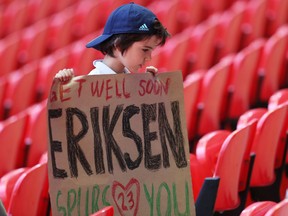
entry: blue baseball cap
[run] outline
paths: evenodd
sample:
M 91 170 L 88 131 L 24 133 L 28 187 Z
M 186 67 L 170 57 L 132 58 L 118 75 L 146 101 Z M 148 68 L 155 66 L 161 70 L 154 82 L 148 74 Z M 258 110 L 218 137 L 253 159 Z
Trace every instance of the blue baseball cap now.
M 122 5 L 113 11 L 109 16 L 104 28 L 103 34 L 99 36 L 91 41 L 85 46 L 88 48 L 93 48 L 98 49 L 100 44 L 108 39 L 112 36 L 116 34 L 131 33 L 149 34 L 153 33 L 153 23 L 157 17 L 153 12 L 146 8 L 132 2 L 131 3 Z

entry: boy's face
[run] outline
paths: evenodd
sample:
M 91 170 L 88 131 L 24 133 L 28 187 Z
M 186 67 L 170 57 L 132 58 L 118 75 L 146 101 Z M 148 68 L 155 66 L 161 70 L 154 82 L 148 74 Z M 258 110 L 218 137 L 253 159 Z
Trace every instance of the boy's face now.
M 121 62 L 129 71 L 133 73 L 137 73 L 139 70 L 141 68 L 149 61 L 151 60 L 152 52 L 157 47 L 161 40 L 155 36 L 152 36 L 152 37 L 143 41 L 139 41 L 132 44 L 133 45 L 127 49 L 122 56 L 120 51 L 117 51 L 118 53 L 117 57 Z

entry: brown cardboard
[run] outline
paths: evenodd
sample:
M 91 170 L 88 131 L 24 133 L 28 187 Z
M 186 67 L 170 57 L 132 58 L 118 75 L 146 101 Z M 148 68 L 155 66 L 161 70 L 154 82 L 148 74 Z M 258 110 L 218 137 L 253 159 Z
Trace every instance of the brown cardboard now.
M 155 78 L 151 73 L 141 74 L 96 75 L 74 77 L 68 84 L 61 84 L 58 80 L 54 80 L 48 100 L 49 141 L 48 162 L 51 203 L 53 215 L 88 215 L 108 205 L 114 206 L 115 215 L 195 215 L 194 203 L 191 183 L 189 154 L 183 95 L 183 82 L 181 72 L 159 73 Z

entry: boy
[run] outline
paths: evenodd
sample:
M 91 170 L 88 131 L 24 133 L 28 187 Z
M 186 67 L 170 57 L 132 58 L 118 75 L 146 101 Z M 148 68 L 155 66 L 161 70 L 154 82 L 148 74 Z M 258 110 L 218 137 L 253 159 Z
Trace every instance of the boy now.
M 152 51 L 159 46 L 163 46 L 170 35 L 157 18 L 155 14 L 146 8 L 134 3 L 129 3 L 119 7 L 111 13 L 105 25 L 103 34 L 91 41 L 85 46 L 88 48 L 93 48 L 100 51 L 105 55 L 103 60 L 97 60 L 93 62 L 95 68 L 88 74 L 91 75 L 107 74 L 130 73 L 135 73 L 151 59 Z M 73 69 L 63 69 L 58 72 L 55 77 L 61 80 L 62 82 L 69 81 L 74 75 Z M 152 66 L 146 67 L 146 72 L 157 73 L 157 69 Z

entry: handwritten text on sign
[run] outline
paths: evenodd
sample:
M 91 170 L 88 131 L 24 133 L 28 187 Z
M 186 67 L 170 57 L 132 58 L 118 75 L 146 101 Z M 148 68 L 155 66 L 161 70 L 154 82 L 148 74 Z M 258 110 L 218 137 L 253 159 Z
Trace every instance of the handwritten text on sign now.
M 181 74 L 174 71 L 174 73 L 164 73 L 154 77 L 150 74 L 136 74 L 85 76 L 77 77 L 70 82 L 64 85 L 55 80 L 48 101 L 49 137 L 50 142 L 49 155 L 49 175 L 50 191 L 53 215 L 88 215 L 108 205 L 114 205 L 115 215 L 194 215 L 194 204 L 192 194 L 189 164 L 189 155 L 186 128 L 182 126 L 186 124 L 183 111 L 182 81 Z

